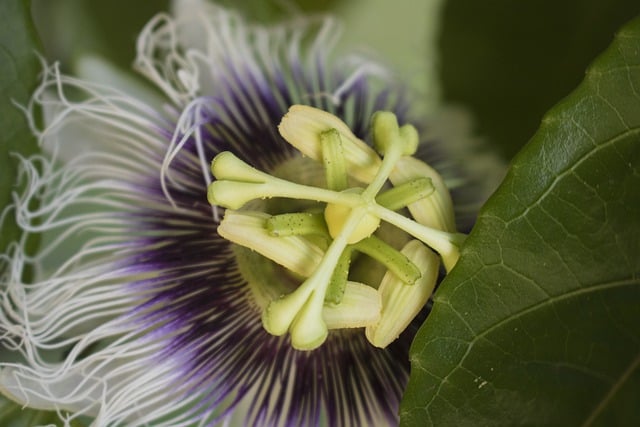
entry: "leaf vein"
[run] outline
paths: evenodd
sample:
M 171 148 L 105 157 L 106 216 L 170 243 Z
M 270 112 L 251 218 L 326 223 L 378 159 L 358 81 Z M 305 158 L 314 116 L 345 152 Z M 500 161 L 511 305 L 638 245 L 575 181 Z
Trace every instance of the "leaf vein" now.
M 470 353 L 475 343 L 481 339 L 485 339 L 495 345 L 496 344 L 486 338 L 489 333 L 514 319 L 532 312 L 548 304 L 552 304 L 556 302 L 575 297 L 588 293 L 614 288 L 632 285 L 639 285 L 638 280 L 632 277 L 628 279 L 611 282 L 596 284 L 587 288 L 580 288 L 564 294 L 550 297 L 538 303 L 511 314 L 510 316 L 492 325 L 483 331 L 474 336 L 472 340 L 468 341 L 468 345 L 466 350 L 455 367 L 443 379 L 438 385 L 436 392 L 432 396 L 431 400 L 425 404 L 425 408 L 428 408 L 439 393 L 443 384 L 456 369 L 466 369 L 462 366 Z
M 505 221 L 507 225 L 527 215 L 532 208 L 540 204 L 540 202 L 546 198 L 564 177 L 578 168 L 581 164 L 589 159 L 600 151 L 610 146 L 614 146 L 619 141 L 631 135 L 636 136 L 640 136 L 640 127 L 634 127 L 626 130 L 620 134 L 608 139 L 601 144 L 588 151 L 582 155 L 574 162 L 572 166 L 561 172 L 556 175 L 550 185 L 533 201 L 519 214 Z
M 635 359 L 631 361 L 630 365 L 627 368 L 621 375 L 619 379 L 612 386 L 603 397 L 601 401 L 591 414 L 590 414 L 582 425 L 582 427 L 588 427 L 592 425 L 599 415 L 603 412 L 607 405 L 614 397 L 627 380 L 640 365 L 640 352 Z

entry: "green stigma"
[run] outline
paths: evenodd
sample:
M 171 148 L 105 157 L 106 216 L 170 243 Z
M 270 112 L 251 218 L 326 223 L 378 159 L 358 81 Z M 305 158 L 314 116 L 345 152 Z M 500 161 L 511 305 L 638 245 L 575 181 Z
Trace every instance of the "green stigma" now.
M 268 333 L 278 336 L 289 334 L 292 346 L 299 350 L 312 350 L 323 344 L 331 329 L 362 328 L 373 345 L 386 346 L 396 338 L 420 310 L 433 290 L 438 274 L 440 259 L 448 272 L 456 264 L 464 235 L 455 232 L 451 200 L 442 179 L 432 168 L 413 156 L 418 148 L 418 133 L 412 125 L 399 126 L 395 114 L 388 112 L 375 113 L 372 120 L 373 148 L 356 137 L 344 122 L 327 112 L 310 107 L 295 105 L 283 118 L 278 128 L 284 139 L 319 166 L 325 179 L 309 182 L 299 177 L 305 174 L 290 173 L 291 177 L 276 176 L 257 170 L 229 152 L 220 153 L 212 162 L 211 170 L 216 179 L 208 189 L 209 203 L 228 208 L 218 230 L 222 237 L 259 255 L 240 255 L 237 261 L 250 260 L 251 266 L 241 266 L 241 272 L 263 271 L 245 274 L 262 312 L 262 323 Z M 273 262 L 274 268 L 256 269 L 257 256 L 264 262 Z M 265 272 L 279 276 L 280 280 L 260 276 Z

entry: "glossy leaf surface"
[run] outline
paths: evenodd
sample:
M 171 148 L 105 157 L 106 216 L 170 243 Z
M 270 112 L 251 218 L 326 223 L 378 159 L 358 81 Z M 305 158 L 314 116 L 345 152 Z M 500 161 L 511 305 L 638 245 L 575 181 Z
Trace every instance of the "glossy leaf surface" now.
M 483 209 L 465 246 L 459 264 L 436 292 L 434 308 L 412 346 L 412 374 L 401 410 L 403 426 L 559 425 L 640 425 L 638 401 L 640 394 L 640 96 L 640 20 L 635 20 L 620 32 L 612 46 L 595 61 L 578 89 L 545 116 L 542 126 L 522 152 L 514 160 L 508 176 Z

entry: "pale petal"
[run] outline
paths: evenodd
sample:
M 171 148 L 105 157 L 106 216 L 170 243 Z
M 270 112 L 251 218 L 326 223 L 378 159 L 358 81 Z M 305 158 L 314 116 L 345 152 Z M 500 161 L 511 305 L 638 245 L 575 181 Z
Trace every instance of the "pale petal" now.
M 387 273 L 381 283 L 379 290 L 382 302 L 382 311 L 380 319 L 376 324 L 367 326 L 366 331 L 367 337 L 372 344 L 378 347 L 384 348 L 398 338 L 418 313 L 422 310 L 432 293 L 437 282 L 439 262 L 438 256 L 420 242 L 416 240 L 412 240 L 400 251 L 407 256 L 420 269 L 422 276 L 412 285 L 408 285 L 400 280 L 392 273 Z
M 349 328 L 358 328 L 367 326 L 376 323 L 379 319 L 382 306 L 380 296 L 377 290 L 370 286 L 355 282 L 348 281 L 341 303 L 337 305 L 325 304 L 322 314 L 325 322 L 329 329 Z

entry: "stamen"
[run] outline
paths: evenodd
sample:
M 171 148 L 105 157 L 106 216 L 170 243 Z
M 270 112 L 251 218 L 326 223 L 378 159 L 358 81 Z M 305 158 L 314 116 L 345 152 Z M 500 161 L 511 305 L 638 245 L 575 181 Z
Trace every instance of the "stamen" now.
M 320 188 L 298 184 L 271 176 L 250 166 L 229 152 L 223 152 L 214 158 L 212 165 L 212 172 L 216 179 L 208 188 L 208 200 L 211 204 L 233 209 L 239 209 L 251 200 L 275 197 L 284 197 L 297 199 L 318 201 L 354 206 L 360 204 L 360 199 L 346 192 L 336 192 Z
M 325 297 L 325 302 L 331 305 L 335 305 L 340 304 L 343 298 L 347 284 L 350 265 L 351 261 L 352 251 L 351 247 L 347 246 L 341 255 L 332 274 L 328 288 Z
M 346 189 L 348 185 L 347 178 L 347 169 L 344 154 L 344 150 L 340 135 L 335 129 L 332 129 L 321 133 L 320 138 L 322 149 L 322 158 L 326 173 L 327 184 L 327 188 L 334 191 L 342 191 Z
M 326 224 L 321 213 L 290 213 L 271 216 L 266 222 L 266 228 L 271 235 L 276 237 L 289 236 L 319 235 L 324 236 L 328 235 Z
M 334 240 L 314 273 L 293 292 L 270 303 L 264 312 L 262 317 L 263 325 L 268 332 L 276 336 L 285 334 L 290 328 L 292 346 L 297 349 L 304 350 L 310 350 L 322 344 L 327 336 L 327 328 L 322 316 L 322 309 L 328 285 L 342 253 L 347 245 L 347 238 L 358 224 L 362 214 L 357 208 L 350 214 L 343 230 Z
M 380 318 L 382 307 L 382 303 L 380 293 L 375 289 L 365 284 L 354 282 L 347 282 L 345 288 L 341 302 L 338 304 L 325 304 L 323 311 L 323 317 L 328 329 L 351 328 L 363 327 L 377 323 Z
M 390 210 L 398 210 L 429 196 L 436 190 L 430 178 L 424 177 L 419 177 L 392 188 L 376 196 L 376 203 Z
M 227 210 L 223 220 L 218 227 L 218 235 L 234 243 L 251 249 L 293 272 L 304 277 L 310 276 L 319 264 L 323 256 L 322 250 L 308 240 L 294 235 L 281 237 L 275 237 L 268 231 L 265 223 L 271 219 L 269 215 L 261 212 L 239 211 Z
M 392 274 L 387 273 L 381 283 L 379 290 L 382 300 L 382 309 L 380 320 L 375 324 L 366 327 L 365 332 L 368 339 L 374 346 L 384 348 L 397 338 L 424 306 L 432 293 L 437 281 L 439 260 L 437 256 L 420 242 L 416 240 L 412 240 L 400 251 L 417 266 L 421 274 L 420 279 L 411 287 Z
M 212 161 L 212 171 L 217 180 L 209 186 L 208 197 L 210 202 L 230 209 L 240 209 L 250 200 L 277 197 L 325 203 L 323 213 L 318 213 L 314 204 L 291 204 L 311 211 L 278 214 L 274 216 L 252 212 L 228 210 L 219 228 L 220 235 L 257 252 L 306 279 L 293 291 L 263 305 L 262 323 L 265 329 L 273 335 L 290 334 L 292 347 L 301 350 L 311 350 L 324 343 L 330 327 L 367 327 L 367 335 L 374 345 L 385 346 L 399 335 L 425 303 L 432 291 L 437 278 L 439 259 L 424 243 L 439 253 L 447 270 L 451 270 L 459 258 L 459 248 L 465 236 L 454 231 L 452 207 L 448 203 L 448 192 L 440 177 L 433 169 L 411 156 L 416 152 L 419 139 L 416 129 L 410 125 L 399 126 L 395 114 L 384 112 L 374 114 L 372 126 L 374 144 L 382 159 L 366 144 L 354 136 L 344 122 L 329 113 L 307 106 L 292 106 L 278 127 L 283 137 L 300 151 L 323 165 L 326 177 L 326 188 L 305 185 L 278 178 L 257 170 L 230 153 L 221 153 Z M 384 266 L 387 270 L 377 292 L 377 283 L 365 284 L 351 282 L 350 271 L 353 249 L 365 254 Z M 417 238 L 399 251 L 375 235 L 382 220 Z M 349 187 L 348 175 L 367 184 L 365 188 Z M 410 218 L 394 211 L 405 207 L 415 218 Z M 373 311 L 380 307 L 373 293 L 382 298 L 382 313 Z M 396 186 L 380 193 L 389 181 Z M 365 305 L 361 308 L 348 310 L 359 302 Z M 279 203 L 279 210 L 289 205 Z M 260 292 L 261 298 L 271 292 Z
M 320 135 L 327 130 L 334 129 L 340 134 L 344 152 L 344 157 L 348 166 L 347 170 L 350 175 L 362 182 L 369 183 L 376 174 L 381 162 L 379 157 L 374 150 L 363 141 L 357 138 L 343 121 L 329 113 L 312 107 L 300 105 L 293 105 L 282 120 L 278 128 L 283 138 L 303 154 L 317 161 L 322 161 L 322 145 L 320 139 Z
M 364 253 L 382 263 L 402 281 L 411 286 L 415 281 L 419 279 L 421 275 L 420 271 L 413 262 L 400 252 L 380 239 L 374 236 L 371 236 L 356 243 L 353 247 L 360 252 Z
M 379 112 L 374 115 L 373 122 L 373 127 L 374 143 L 377 149 L 384 155 L 383 160 L 374 178 L 363 193 L 363 199 L 374 199 L 376 194 L 380 191 L 401 156 L 413 154 L 417 147 L 418 138 L 414 128 L 410 126 L 403 126 L 405 130 L 401 132 L 398 126 L 396 117 L 392 113 L 384 112 Z
M 396 167 L 392 172 L 389 178 L 396 189 L 415 178 L 426 177 L 430 179 L 435 190 L 429 197 L 418 200 L 415 202 L 407 205 L 412 217 L 418 222 L 423 225 L 450 232 L 455 232 L 455 222 L 453 204 L 450 194 L 443 179 L 433 168 L 421 161 L 413 157 L 404 156 L 400 159 Z

